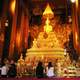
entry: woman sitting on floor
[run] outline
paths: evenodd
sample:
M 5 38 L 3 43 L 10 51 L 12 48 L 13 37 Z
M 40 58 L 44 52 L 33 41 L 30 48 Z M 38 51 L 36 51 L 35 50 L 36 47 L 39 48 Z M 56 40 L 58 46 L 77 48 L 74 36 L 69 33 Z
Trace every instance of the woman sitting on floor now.
M 47 67 L 46 68 L 46 73 L 47 77 L 53 77 L 54 75 L 54 67 L 53 67 L 51 62 L 49 62 Z

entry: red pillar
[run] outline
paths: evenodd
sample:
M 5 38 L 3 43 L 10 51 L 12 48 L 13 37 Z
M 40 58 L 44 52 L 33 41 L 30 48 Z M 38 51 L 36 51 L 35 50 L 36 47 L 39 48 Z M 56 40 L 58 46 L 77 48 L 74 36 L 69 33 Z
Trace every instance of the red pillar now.
M 28 38 L 29 32 L 28 34 L 29 30 L 29 19 L 28 15 L 25 15 L 24 13 L 24 31 L 23 29 L 24 33 L 24 47 L 27 48 L 28 48 Z
M 3 3 L 3 8 L 1 14 L 2 12 L 0 23 L 0 58 L 2 58 L 3 50 L 4 43 L 4 39 L 5 35 L 4 36 L 5 32 L 5 24 L 7 16 L 6 14 L 7 14 L 9 3 L 7 0 L 4 0 Z
M 12 58 L 14 51 L 15 44 L 16 34 L 16 29 L 17 19 L 18 7 L 18 0 L 16 0 L 16 3 L 15 8 L 16 6 L 15 11 L 13 15 L 12 27 L 11 36 L 10 42 L 9 53 L 9 58 Z
M 15 47 L 18 52 L 19 57 L 22 52 L 23 48 L 27 48 L 28 42 L 27 43 L 28 39 L 28 29 L 29 25 L 28 14 L 25 12 L 26 8 L 24 10 L 23 6 L 21 6 L 18 0 L 16 0 L 16 8 L 15 12 L 13 16 L 12 29 L 11 36 L 10 45 L 9 56 L 10 58 L 13 57 Z
M 72 14 L 72 21 L 73 19 L 72 23 L 73 35 L 74 48 L 76 49 L 77 53 L 79 53 L 79 29 L 78 16 L 79 16 L 78 13 L 79 8 L 78 7 L 78 0 L 75 1 L 77 2 L 73 3 L 72 2 L 72 7 L 73 13 L 72 11 L 73 16 Z
M 78 7 L 77 5 L 78 9 L 77 12 L 78 24 L 78 52 L 80 56 L 80 0 L 77 0 L 77 3 Z
M 21 45 L 20 50 L 23 52 L 24 49 L 27 49 L 28 45 L 28 36 L 29 24 L 29 20 L 28 13 L 25 13 L 25 10 L 23 8 L 21 19 L 21 23 L 20 28 L 21 26 L 20 30 L 21 36 L 21 40 L 20 47 Z

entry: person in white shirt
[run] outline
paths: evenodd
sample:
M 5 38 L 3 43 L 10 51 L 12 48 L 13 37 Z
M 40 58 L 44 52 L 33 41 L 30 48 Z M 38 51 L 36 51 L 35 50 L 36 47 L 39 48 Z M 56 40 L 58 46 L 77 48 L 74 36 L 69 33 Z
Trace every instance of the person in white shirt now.
M 1 72 L 1 77 L 7 77 L 7 75 L 8 69 L 6 65 L 4 65 L 3 67 L 2 65 Z
M 53 77 L 54 75 L 54 67 L 53 67 L 51 62 L 49 62 L 47 68 L 46 69 L 46 73 L 47 77 Z
M 7 75 L 9 68 L 9 63 L 7 59 L 5 59 L 3 65 L 1 69 L 1 77 L 7 77 Z

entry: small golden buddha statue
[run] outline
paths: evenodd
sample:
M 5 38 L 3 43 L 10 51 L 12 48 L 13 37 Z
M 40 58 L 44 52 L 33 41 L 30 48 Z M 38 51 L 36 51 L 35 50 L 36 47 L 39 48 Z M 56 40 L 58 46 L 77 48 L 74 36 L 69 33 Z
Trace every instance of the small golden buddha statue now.
M 23 64 L 24 62 L 23 55 L 21 53 L 20 60 L 19 58 L 18 63 Z

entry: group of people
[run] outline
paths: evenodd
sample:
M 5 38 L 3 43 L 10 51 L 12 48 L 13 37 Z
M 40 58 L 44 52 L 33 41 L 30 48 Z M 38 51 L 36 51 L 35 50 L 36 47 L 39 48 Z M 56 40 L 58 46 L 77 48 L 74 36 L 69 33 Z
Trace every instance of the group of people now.
M 4 78 L 9 77 L 16 77 L 17 73 L 16 66 L 14 60 L 11 60 L 10 63 L 8 59 L 4 59 L 3 64 L 1 64 L 0 69 L 0 77 L 6 77 Z
M 49 62 L 46 68 L 44 68 L 42 62 L 39 62 L 36 68 L 36 77 L 41 78 L 46 77 L 44 76 L 49 77 L 54 77 L 55 76 L 54 72 L 54 68 L 52 64 L 52 62 Z
M 1 66 L 0 67 L 0 77 L 16 77 L 17 75 L 17 67 L 14 61 L 15 60 L 10 60 L 10 61 L 7 59 L 6 59 L 2 62 L 5 63 Z M 47 66 L 44 68 L 43 64 L 40 60 L 37 65 L 35 71 L 37 79 L 38 78 L 42 78 L 46 76 L 47 77 L 53 77 L 54 75 L 54 68 L 52 64 L 52 62 L 49 62 Z

